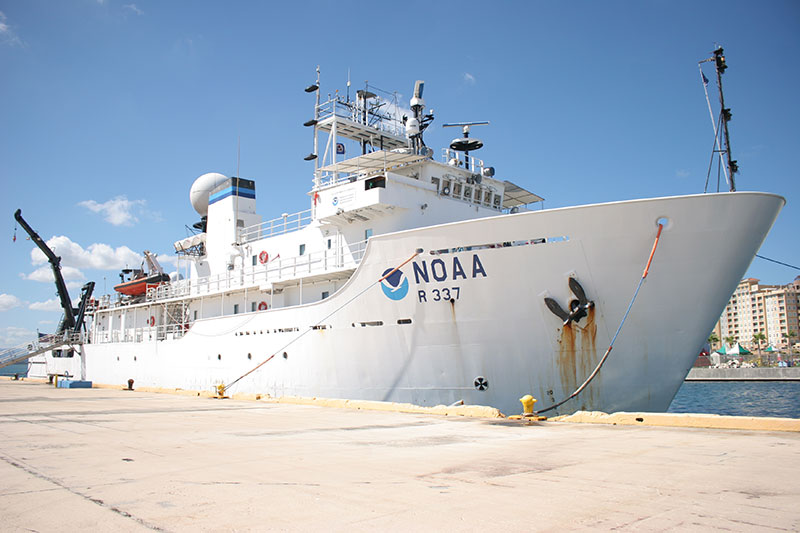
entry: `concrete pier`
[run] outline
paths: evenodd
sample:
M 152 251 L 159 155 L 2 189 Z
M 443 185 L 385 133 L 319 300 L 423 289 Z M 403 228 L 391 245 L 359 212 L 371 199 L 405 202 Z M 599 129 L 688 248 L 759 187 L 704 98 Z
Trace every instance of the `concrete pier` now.
M 692 368 L 686 378 L 686 381 L 800 381 L 800 367 L 770 367 L 766 368 Z
M 1 381 L 0 388 L 0 529 L 6 531 L 543 531 L 620 530 L 633 531 L 699 530 L 771 531 L 800 529 L 797 495 L 800 491 L 800 433 L 766 431 L 543 422 L 528 425 L 503 419 L 457 417 L 205 398 L 107 389 L 59 389 L 41 383 Z

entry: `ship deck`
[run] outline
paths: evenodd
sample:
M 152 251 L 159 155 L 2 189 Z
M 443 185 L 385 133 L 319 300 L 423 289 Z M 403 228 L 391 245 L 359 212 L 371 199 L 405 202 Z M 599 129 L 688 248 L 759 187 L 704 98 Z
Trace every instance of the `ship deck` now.
M 504 419 L 460 417 L 225 399 L 113 389 L 57 389 L 45 383 L 0 379 L 0 478 L 0 510 L 5 531 L 106 530 L 126 531 L 315 530 L 337 531 L 548 530 L 798 530 L 800 517 L 793 499 L 800 491 L 800 432 L 583 424 L 550 421 L 525 424 Z

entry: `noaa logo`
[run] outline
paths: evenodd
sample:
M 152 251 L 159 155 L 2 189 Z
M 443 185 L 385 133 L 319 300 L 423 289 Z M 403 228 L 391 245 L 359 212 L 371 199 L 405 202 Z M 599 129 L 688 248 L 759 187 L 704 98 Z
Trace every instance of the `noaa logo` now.
M 409 288 L 409 283 L 407 278 L 403 272 L 399 269 L 394 271 L 391 275 L 382 280 L 381 285 L 383 292 L 387 297 L 395 301 L 403 299 L 407 295 Z M 389 268 L 383 274 L 384 277 L 395 269 Z
M 338 197 L 334 197 L 332 200 L 332 205 L 334 206 L 338 205 Z

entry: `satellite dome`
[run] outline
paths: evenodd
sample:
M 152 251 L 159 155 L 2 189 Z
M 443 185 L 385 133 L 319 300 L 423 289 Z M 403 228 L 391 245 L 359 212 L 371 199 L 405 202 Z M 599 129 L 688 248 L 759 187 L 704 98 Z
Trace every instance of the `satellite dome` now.
M 206 216 L 208 212 L 208 202 L 211 191 L 216 187 L 227 180 L 227 177 L 219 173 L 211 172 L 202 175 L 195 180 L 190 190 L 190 201 L 193 208 L 202 216 Z

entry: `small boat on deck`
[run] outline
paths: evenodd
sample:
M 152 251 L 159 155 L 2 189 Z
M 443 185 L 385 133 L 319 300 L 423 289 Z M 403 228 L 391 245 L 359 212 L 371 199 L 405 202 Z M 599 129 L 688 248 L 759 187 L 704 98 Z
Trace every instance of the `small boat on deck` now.
M 147 288 L 155 287 L 162 283 L 169 281 L 169 275 L 163 273 L 152 275 L 143 275 L 137 278 L 135 276 L 131 279 L 114 286 L 114 290 L 124 295 L 131 296 L 140 296 L 146 293 Z M 134 270 L 131 272 L 143 272 L 139 270 Z M 125 269 L 129 271 L 130 269 Z
M 141 269 L 123 269 L 120 274 L 121 283 L 114 286 L 114 290 L 122 295 L 131 296 L 141 296 L 146 294 L 148 288 L 155 287 L 163 283 L 170 281 L 169 275 L 164 273 L 163 269 L 156 259 L 155 255 L 148 251 L 144 251 L 144 260 Z M 145 271 L 145 263 L 148 267 Z M 128 280 L 125 276 L 129 276 Z

